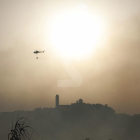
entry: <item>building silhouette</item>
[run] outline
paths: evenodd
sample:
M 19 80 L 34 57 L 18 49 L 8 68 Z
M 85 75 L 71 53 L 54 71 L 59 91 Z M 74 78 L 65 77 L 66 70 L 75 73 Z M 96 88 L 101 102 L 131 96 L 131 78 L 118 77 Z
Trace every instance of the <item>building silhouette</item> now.
M 55 104 L 56 104 L 55 108 L 60 111 L 68 111 L 77 112 L 82 111 L 86 113 L 87 112 L 92 112 L 90 111 L 94 112 L 92 111 L 97 112 L 97 111 L 100 112 L 110 114 L 115 114 L 115 110 L 114 110 L 106 104 L 105 105 L 99 104 L 93 104 L 85 103 L 84 104 L 83 99 L 80 99 L 75 102 L 76 103 L 71 103 L 71 105 L 60 105 L 59 102 L 59 95 L 56 95 L 55 100 Z
M 56 102 L 55 106 L 58 110 L 59 106 L 59 95 L 56 95 Z
M 55 102 L 54 100 L 55 107 L 53 108 L 36 108 L 35 110 L 31 111 L 27 111 L 21 110 L 23 111 L 5 112 L 1 112 L 0 115 L 0 131 L 0 138 L 4 140 L 7 140 L 7 132 L 9 132 L 9 127 L 11 126 L 12 122 L 12 120 L 14 125 L 18 118 L 27 116 L 31 125 L 32 123 L 31 127 L 38 132 L 40 136 L 42 135 L 42 131 L 45 132 L 44 139 L 59 140 L 67 140 L 65 139 L 72 140 L 81 140 L 84 138 L 88 139 L 89 138 L 93 139 L 108 140 L 114 138 L 112 139 L 125 140 L 138 140 L 140 137 L 140 132 L 139 134 L 140 126 L 140 114 L 135 114 L 137 115 L 132 116 L 125 114 L 117 114 L 112 108 L 105 104 L 106 105 L 98 104 L 93 104 L 85 103 L 82 98 L 78 100 L 74 103 L 69 104 L 71 105 L 62 105 L 60 99 L 59 95 L 55 95 Z M 32 135 L 35 136 L 31 139 L 36 139 L 36 135 Z M 28 125 L 28 120 L 27 123 Z

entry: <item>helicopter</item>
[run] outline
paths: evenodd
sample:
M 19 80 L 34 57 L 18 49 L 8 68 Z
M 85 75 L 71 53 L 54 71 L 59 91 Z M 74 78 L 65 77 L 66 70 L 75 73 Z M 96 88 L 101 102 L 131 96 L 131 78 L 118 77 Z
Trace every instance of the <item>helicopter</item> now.
M 45 51 L 46 50 L 42 51 L 39 51 L 35 50 L 37 51 L 32 52 L 36 54 L 40 53 L 44 53 Z
M 37 51 L 32 52 L 36 54 L 40 53 L 44 53 L 45 51 L 46 50 L 42 51 L 39 51 L 35 50 Z M 38 59 L 38 57 L 35 58 Z

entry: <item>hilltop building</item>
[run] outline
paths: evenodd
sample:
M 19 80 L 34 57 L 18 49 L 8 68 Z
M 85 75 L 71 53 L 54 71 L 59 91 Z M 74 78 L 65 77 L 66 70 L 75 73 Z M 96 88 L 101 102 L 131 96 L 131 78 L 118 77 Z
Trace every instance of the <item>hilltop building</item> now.
M 71 105 L 60 105 L 59 102 L 59 95 L 56 95 L 56 97 L 55 104 L 56 104 L 55 108 L 61 111 L 65 111 L 78 110 L 76 111 L 83 110 L 87 111 L 91 110 L 95 111 L 99 111 L 111 114 L 113 113 L 114 114 L 115 112 L 116 111 L 111 108 L 107 106 L 109 105 L 105 104 L 106 105 L 98 104 L 88 104 L 84 103 L 82 99 L 80 99 L 77 101 L 75 102 L 77 103 L 71 103 Z
M 71 109 L 73 105 L 80 104 L 81 105 L 82 104 L 86 104 L 82 102 L 84 101 L 81 99 L 80 98 L 77 102 L 76 100 L 76 103 L 72 103 L 71 105 L 59 105 L 59 95 L 56 95 L 56 97 L 55 104 L 56 104 L 55 108 L 61 110 L 62 111 L 66 111 L 67 109 L 67 111 Z
M 77 112 L 81 111 L 86 113 L 87 112 L 97 112 L 95 113 L 99 112 L 97 113 L 101 112 L 99 113 L 115 114 L 115 110 L 114 110 L 106 104 L 105 105 L 99 104 L 93 104 L 85 103 L 84 104 L 83 99 L 80 99 L 75 102 L 76 103 L 72 103 L 69 105 L 62 105 L 58 104 L 60 103 L 59 99 L 59 95 L 56 95 L 55 98 L 55 108 L 46 108 L 40 109 L 42 108 L 37 108 L 33 111 L 38 112 L 44 111 L 47 112 L 54 111 L 59 110 L 57 111 L 72 112 Z

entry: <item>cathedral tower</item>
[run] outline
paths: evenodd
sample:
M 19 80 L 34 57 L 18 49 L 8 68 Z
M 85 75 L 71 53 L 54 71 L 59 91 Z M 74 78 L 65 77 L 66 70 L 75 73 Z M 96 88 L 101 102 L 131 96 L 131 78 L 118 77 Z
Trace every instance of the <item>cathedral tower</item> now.
M 56 95 L 56 104 L 55 106 L 58 110 L 59 106 L 59 95 Z

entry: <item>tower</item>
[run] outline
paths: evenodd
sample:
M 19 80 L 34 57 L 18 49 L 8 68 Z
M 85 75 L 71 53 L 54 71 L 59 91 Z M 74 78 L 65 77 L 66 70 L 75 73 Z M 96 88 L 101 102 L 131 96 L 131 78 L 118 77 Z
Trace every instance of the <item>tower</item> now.
M 55 106 L 58 110 L 59 104 L 59 95 L 56 95 L 56 106 Z

